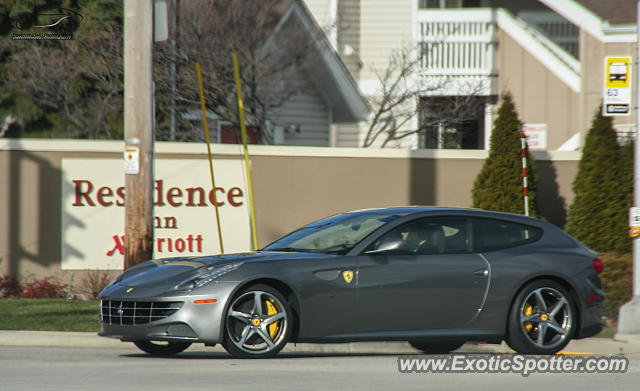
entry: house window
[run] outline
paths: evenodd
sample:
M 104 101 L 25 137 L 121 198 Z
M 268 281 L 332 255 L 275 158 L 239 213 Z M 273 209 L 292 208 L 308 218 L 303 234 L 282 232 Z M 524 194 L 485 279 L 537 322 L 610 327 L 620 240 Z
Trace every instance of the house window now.
M 430 149 L 484 149 L 485 107 L 488 97 L 480 96 L 438 96 L 436 97 L 425 97 L 420 99 L 420 147 Z
M 419 3 L 419 8 L 421 9 L 436 8 L 440 8 L 440 0 L 420 0 Z
M 419 0 L 418 5 L 419 9 L 437 9 L 452 8 L 475 7 L 480 7 L 480 0 Z

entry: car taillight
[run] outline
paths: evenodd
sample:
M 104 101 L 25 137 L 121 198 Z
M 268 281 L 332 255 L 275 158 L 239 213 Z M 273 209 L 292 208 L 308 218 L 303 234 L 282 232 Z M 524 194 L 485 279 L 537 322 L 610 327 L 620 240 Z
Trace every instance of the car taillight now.
M 596 258 L 592 261 L 592 265 L 597 274 L 601 274 L 603 270 L 603 263 L 601 259 L 597 258 Z

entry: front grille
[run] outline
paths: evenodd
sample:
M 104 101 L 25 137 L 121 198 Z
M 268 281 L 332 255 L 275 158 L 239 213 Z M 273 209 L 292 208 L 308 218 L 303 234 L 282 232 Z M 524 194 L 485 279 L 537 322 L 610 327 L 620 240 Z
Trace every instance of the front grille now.
M 100 322 L 110 325 L 139 325 L 161 320 L 170 316 L 176 312 L 183 306 L 184 302 L 152 302 L 130 301 L 101 300 Z

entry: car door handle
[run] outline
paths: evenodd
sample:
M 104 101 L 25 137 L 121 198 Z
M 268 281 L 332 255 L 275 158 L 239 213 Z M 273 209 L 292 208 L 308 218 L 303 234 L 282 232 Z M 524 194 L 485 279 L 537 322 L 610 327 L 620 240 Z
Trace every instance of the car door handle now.
M 481 269 L 474 271 L 473 274 L 480 277 L 486 277 L 488 274 L 488 270 L 486 269 Z

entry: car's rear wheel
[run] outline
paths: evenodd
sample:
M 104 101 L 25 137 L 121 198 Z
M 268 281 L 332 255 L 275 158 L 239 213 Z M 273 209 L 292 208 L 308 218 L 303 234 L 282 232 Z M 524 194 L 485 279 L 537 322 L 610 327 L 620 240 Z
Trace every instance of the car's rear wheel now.
M 464 342 L 454 341 L 432 342 L 410 341 L 409 340 L 409 344 L 416 349 L 426 354 L 445 354 L 458 349 L 464 344 Z
M 191 343 L 182 342 L 142 341 L 135 341 L 134 343 L 138 348 L 147 353 L 151 355 L 158 356 L 170 356 L 175 355 L 183 351 L 189 347 Z
M 553 280 L 538 280 L 530 283 L 519 292 L 510 311 L 507 342 L 517 353 L 532 354 L 554 354 L 564 348 L 569 342 L 573 336 L 576 325 L 576 311 L 571 297 L 563 286 Z
M 275 356 L 286 344 L 290 337 L 292 329 L 292 312 L 286 300 L 278 290 L 266 285 L 256 285 L 243 290 L 235 295 L 228 308 L 225 317 L 225 325 L 223 345 L 228 352 L 235 357 L 242 358 L 266 358 Z

